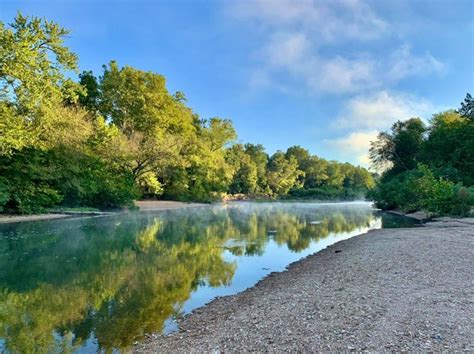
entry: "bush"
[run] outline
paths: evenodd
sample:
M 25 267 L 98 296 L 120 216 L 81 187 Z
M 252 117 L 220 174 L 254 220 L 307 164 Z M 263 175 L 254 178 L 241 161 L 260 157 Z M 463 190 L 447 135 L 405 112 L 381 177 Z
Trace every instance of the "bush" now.
M 95 156 L 63 149 L 46 151 L 31 149 L 25 150 L 8 157 L 0 157 L 0 174 L 6 177 L 0 178 L 0 211 L 27 213 L 43 212 L 48 208 L 60 205 L 72 207 L 85 206 L 102 208 L 117 207 L 128 205 L 138 196 L 137 189 L 131 174 L 107 164 L 99 158 Z
M 58 191 L 46 185 L 42 184 L 38 185 L 28 184 L 25 183 L 12 189 L 11 197 L 11 205 L 13 209 L 23 214 L 28 214 L 40 212 L 44 212 L 49 207 L 56 205 L 62 201 L 63 197 Z
M 5 211 L 7 202 L 9 201 L 10 197 L 9 187 L 8 182 L 5 178 L 1 177 L 0 178 L 0 212 L 1 212 Z
M 472 205 L 474 205 L 474 187 L 467 188 L 462 186 L 458 186 L 451 213 L 455 215 L 464 216 L 469 215 Z
M 472 204 L 472 198 L 468 189 L 459 184 L 457 185 L 450 181 L 440 178 L 436 178 L 432 171 L 425 165 L 419 164 L 416 169 L 399 174 L 387 180 L 381 180 L 377 185 L 375 189 L 369 193 L 369 196 L 374 199 L 376 206 L 384 210 L 396 209 L 400 209 L 406 212 L 411 212 L 419 210 L 424 210 L 440 214 L 466 215 L 469 211 Z

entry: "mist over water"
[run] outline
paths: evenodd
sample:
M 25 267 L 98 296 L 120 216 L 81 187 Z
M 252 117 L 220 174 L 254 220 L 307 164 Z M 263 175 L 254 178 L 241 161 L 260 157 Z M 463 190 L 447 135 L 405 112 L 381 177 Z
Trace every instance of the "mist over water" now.
M 135 212 L 108 217 L 73 219 L 0 225 L 0 350 L 24 352 L 41 351 L 92 351 L 128 348 L 148 332 L 168 332 L 176 329 L 174 319 L 208 302 L 217 296 L 233 294 L 252 286 L 270 272 L 283 270 L 288 264 L 339 241 L 385 225 L 396 226 L 405 220 L 398 218 L 382 216 L 367 203 L 259 203 L 244 202 L 198 208 L 156 212 Z

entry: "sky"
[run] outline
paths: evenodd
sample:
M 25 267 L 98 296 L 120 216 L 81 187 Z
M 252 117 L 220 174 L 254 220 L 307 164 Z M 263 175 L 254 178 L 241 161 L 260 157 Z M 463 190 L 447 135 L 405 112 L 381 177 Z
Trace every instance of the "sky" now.
M 368 166 L 367 149 L 379 130 L 388 130 L 395 121 L 417 116 L 428 121 L 433 113 L 458 107 L 468 91 L 474 94 L 474 0 L 302 0 L 187 0 L 123 1 L 80 0 L 44 1 L 0 0 L 0 22 L 11 23 L 17 12 L 54 21 L 71 31 L 65 43 L 79 58 L 79 68 L 100 74 L 102 65 L 112 61 L 165 75 L 169 91 L 184 91 L 190 107 L 203 118 L 219 117 L 232 119 L 239 137 L 238 142 L 262 143 L 270 154 L 293 145 L 299 145 L 324 158 Z

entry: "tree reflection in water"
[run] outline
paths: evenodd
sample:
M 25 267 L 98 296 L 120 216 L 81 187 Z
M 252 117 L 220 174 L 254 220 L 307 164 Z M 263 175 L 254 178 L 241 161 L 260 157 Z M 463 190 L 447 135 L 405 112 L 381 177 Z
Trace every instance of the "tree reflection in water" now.
M 95 341 L 95 350 L 126 349 L 148 332 L 161 332 L 166 320 L 176 315 L 194 291 L 201 287 L 219 287 L 231 284 L 239 262 L 226 260 L 225 250 L 236 256 L 257 256 L 263 254 L 270 239 L 291 252 L 299 252 L 308 248 L 310 244 L 331 235 L 369 226 L 376 218 L 368 204 L 328 204 L 324 205 L 297 203 L 240 203 L 229 205 L 155 213 L 138 212 L 103 218 L 77 219 L 6 225 L 0 226 L 0 348 L 14 352 L 41 352 L 72 351 Z

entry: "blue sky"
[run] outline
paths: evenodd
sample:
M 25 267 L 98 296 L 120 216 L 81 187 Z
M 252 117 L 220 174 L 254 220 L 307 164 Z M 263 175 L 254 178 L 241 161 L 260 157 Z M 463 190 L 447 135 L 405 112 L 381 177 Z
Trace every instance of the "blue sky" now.
M 378 130 L 389 128 L 395 120 L 418 116 L 428 120 L 433 112 L 458 107 L 467 92 L 474 92 L 474 0 L 392 0 L 263 0 L 205 1 L 200 0 L 156 1 L 20 1 L 2 0 L 0 4 L 0 21 L 10 23 L 18 11 L 56 21 L 71 31 L 66 43 L 79 57 L 80 69 L 100 73 L 102 65 L 114 59 L 120 64 L 156 72 L 166 76 L 169 91 L 184 91 L 192 108 L 203 118 L 216 116 L 232 119 L 242 142 L 262 143 L 269 153 L 298 144 L 323 157 L 367 165 L 367 148 Z

